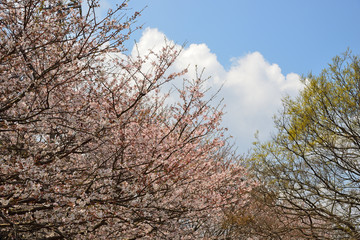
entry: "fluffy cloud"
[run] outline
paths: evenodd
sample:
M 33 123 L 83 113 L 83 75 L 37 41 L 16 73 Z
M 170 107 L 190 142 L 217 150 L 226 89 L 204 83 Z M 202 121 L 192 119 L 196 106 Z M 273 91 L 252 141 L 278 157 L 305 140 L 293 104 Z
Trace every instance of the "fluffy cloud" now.
M 300 76 L 294 73 L 290 73 L 285 76 L 281 73 L 280 67 L 276 64 L 271 64 L 265 60 L 263 56 L 258 52 L 253 52 L 234 60 L 231 68 L 226 74 L 225 81 L 225 85 L 223 93 L 227 107 L 228 114 L 225 118 L 225 124 L 228 124 L 233 134 L 236 139 L 240 149 L 245 150 L 254 139 L 254 133 L 259 129 L 259 137 L 264 140 L 268 138 L 270 133 L 273 128 L 273 116 L 281 106 L 281 98 L 287 95 L 295 96 L 302 87 Z
M 142 55 L 147 54 L 149 50 L 156 52 L 160 51 L 166 41 L 170 42 L 170 43 L 174 44 L 174 42 L 169 40 L 166 36 L 157 29 L 155 29 L 147 28 L 143 33 L 141 38 L 140 39 L 133 48 L 131 53 L 133 56 L 137 56 L 138 54 Z
M 221 85 L 224 85 L 220 94 L 224 99 L 226 114 L 224 118 L 224 125 L 229 128 L 229 132 L 235 139 L 239 150 L 244 152 L 249 148 L 254 140 L 254 133 L 259 130 L 260 139 L 267 139 L 273 128 L 273 116 L 281 106 L 281 98 L 287 95 L 295 96 L 302 87 L 299 75 L 294 73 L 283 75 L 280 67 L 276 64 L 271 64 L 258 52 L 253 52 L 241 57 L 232 60 L 232 65 L 228 71 L 218 62 L 216 54 L 212 53 L 206 44 L 190 44 L 188 47 L 184 48 L 171 70 L 180 70 L 189 66 L 190 70 L 187 77 L 192 78 L 195 76 L 195 64 L 200 70 L 205 68 L 205 77 L 211 76 L 211 80 L 207 83 L 217 90 Z M 137 45 L 132 51 L 132 55 L 136 55 L 137 53 L 144 54 L 150 49 L 155 51 L 160 49 L 163 45 L 165 41 L 170 41 L 165 35 L 156 29 L 147 28 L 144 32 Z
M 222 65 L 218 62 L 215 54 L 210 51 L 206 44 L 192 44 L 187 47 L 182 49 L 182 45 L 177 45 L 177 47 L 181 52 L 171 70 L 174 71 L 180 71 L 189 66 L 189 71 L 186 77 L 190 78 L 194 78 L 195 74 L 195 66 L 197 66 L 200 72 L 205 67 L 207 77 L 211 76 L 213 81 L 220 82 L 223 75 L 225 71 Z M 132 50 L 131 55 L 134 56 L 141 55 L 145 55 L 150 50 L 156 52 L 160 50 L 165 43 L 165 41 L 171 44 L 175 43 L 171 40 L 170 40 L 161 32 L 157 29 L 151 28 L 147 28 L 143 33 L 139 41 L 136 45 Z

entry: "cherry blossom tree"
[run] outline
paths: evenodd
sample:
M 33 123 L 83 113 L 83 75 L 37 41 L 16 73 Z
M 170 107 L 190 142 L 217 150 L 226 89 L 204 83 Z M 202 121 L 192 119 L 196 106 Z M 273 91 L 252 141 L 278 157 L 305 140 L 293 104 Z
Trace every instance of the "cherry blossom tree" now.
M 134 57 L 124 55 L 124 43 L 136 28 L 134 24 L 139 14 L 126 15 L 126 1 L 100 19 L 95 13 L 96 1 L 90 0 L 80 8 L 80 3 L 55 0 L 1 0 L 0 5 L 0 183 L 0 239 L 97 239 L 212 238 L 214 226 L 221 221 L 223 211 L 231 206 L 246 204 L 248 191 L 253 184 L 246 178 L 246 171 L 224 149 L 226 138 L 220 125 L 222 113 L 220 105 L 211 106 L 212 98 L 205 99 L 202 76 L 194 76 L 194 80 L 184 80 L 183 88 L 177 90 L 171 94 L 178 94 L 177 101 L 170 103 L 161 88 L 186 72 L 169 73 L 168 69 L 182 50 L 168 42 L 160 51 Z

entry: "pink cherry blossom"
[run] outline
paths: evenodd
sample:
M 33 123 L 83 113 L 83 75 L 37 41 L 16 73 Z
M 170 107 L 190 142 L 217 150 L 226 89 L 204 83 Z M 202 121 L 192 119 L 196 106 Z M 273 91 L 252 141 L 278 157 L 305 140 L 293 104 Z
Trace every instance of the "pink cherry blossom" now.
M 223 210 L 235 204 L 239 206 L 246 203 L 248 191 L 253 184 L 246 176 L 246 172 L 225 148 L 224 130 L 220 125 L 222 113 L 220 108 L 211 106 L 202 89 L 203 80 L 185 81 L 183 89 L 179 89 L 177 101 L 169 106 L 166 102 L 168 95 L 162 94 L 161 87 L 187 72 L 169 73 L 168 69 L 174 62 L 179 53 L 175 46 L 167 43 L 160 52 L 134 58 L 124 55 L 124 43 L 135 29 L 134 24 L 140 13 L 136 12 L 127 18 L 123 15 L 126 1 L 101 20 L 95 14 L 96 1 L 90 1 L 83 12 L 64 1 L 54 0 L 5 0 L 0 2 L 0 154 L 0 239 L 162 239 L 188 239 L 212 237 L 214 226 L 220 227 Z M 122 56 L 118 59 L 109 63 L 110 55 Z M 152 66 L 151 72 L 143 72 L 145 66 Z

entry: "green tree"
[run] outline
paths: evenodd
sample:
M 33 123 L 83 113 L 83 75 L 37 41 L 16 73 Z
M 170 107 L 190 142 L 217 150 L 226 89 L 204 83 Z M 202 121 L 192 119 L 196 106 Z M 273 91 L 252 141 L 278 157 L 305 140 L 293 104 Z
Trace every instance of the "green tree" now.
M 359 57 L 347 52 L 334 58 L 332 64 L 318 76 L 311 75 L 303 79 L 304 88 L 296 99 L 284 98 L 283 103 L 283 108 L 275 120 L 277 131 L 272 140 L 266 143 L 256 143 L 252 156 L 251 161 L 254 172 L 267 187 L 267 191 L 271 190 L 276 194 L 277 198 L 272 207 L 280 208 L 284 215 L 291 219 L 298 218 L 301 224 L 297 229 L 303 238 L 330 239 L 360 239 L 360 61 Z

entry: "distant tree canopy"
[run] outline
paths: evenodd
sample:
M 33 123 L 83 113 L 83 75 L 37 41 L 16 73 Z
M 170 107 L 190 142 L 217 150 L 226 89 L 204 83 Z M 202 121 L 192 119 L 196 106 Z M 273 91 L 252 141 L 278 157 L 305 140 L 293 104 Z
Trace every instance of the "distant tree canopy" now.
M 298 233 L 298 238 L 331 239 L 360 239 L 360 58 L 346 51 L 343 55 L 334 58 L 332 64 L 318 76 L 310 75 L 302 80 L 305 86 L 296 99 L 284 98 L 283 103 L 283 109 L 276 117 L 275 121 L 277 132 L 271 141 L 263 144 L 258 143 L 255 147 L 251 160 L 253 171 L 264 185 L 268 195 L 271 191 L 272 200 L 270 206 L 282 213 L 282 223 L 290 230 Z M 287 223 L 292 222 L 296 217 L 299 223 L 295 226 Z

